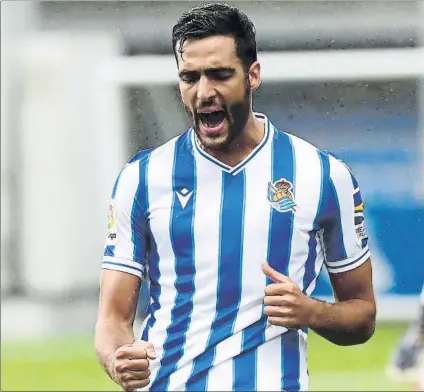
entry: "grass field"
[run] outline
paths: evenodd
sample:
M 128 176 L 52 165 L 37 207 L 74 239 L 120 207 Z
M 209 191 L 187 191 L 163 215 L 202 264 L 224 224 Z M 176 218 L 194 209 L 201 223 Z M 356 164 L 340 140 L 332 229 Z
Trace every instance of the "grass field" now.
M 102 371 L 95 358 L 91 336 L 90 337 L 57 338 L 45 341 L 29 342 L 2 342 L 1 349 L 1 391 L 115 391 L 120 390 Z M 384 368 L 392 350 L 406 325 L 401 324 L 379 324 L 376 332 L 371 341 L 364 345 L 351 347 L 338 347 L 331 344 L 314 334 L 310 333 L 309 354 L 310 390 L 331 391 L 395 391 L 410 390 L 410 386 L 392 383 L 384 374 Z

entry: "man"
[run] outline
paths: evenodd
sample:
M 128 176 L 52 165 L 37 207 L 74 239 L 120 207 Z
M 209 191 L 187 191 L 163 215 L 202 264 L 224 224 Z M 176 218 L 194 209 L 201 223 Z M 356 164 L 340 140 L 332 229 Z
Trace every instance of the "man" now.
M 252 112 L 252 94 L 260 85 L 260 65 L 257 59 L 254 25 L 235 7 L 214 3 L 194 9 L 183 15 L 174 27 L 172 41 L 177 64 L 182 101 L 193 122 L 193 128 L 152 151 L 141 151 L 124 167 L 113 190 L 109 236 L 104 254 L 99 313 L 96 328 L 95 344 L 98 357 L 107 373 L 126 390 L 145 388 L 152 391 L 179 390 L 195 391 L 214 390 L 304 390 L 308 388 L 306 356 L 308 327 L 338 345 L 360 344 L 368 340 L 374 332 L 375 306 L 371 275 L 371 265 L 364 225 L 363 205 L 358 185 L 350 171 L 342 162 L 298 138 L 275 129 L 265 115 Z M 141 278 L 150 281 L 151 302 L 140 340 L 133 337 L 132 325 Z M 334 305 L 310 298 L 323 264 L 329 270 L 337 301 Z

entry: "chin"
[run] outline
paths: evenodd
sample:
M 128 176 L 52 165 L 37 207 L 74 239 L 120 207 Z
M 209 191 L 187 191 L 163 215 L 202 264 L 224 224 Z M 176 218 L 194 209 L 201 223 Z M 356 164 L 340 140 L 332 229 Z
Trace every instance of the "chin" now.
M 224 150 L 228 150 L 230 145 L 228 138 L 228 135 L 218 135 L 214 137 L 202 134 L 200 136 L 198 133 L 198 137 L 202 146 L 207 149 L 212 150 L 219 151 Z

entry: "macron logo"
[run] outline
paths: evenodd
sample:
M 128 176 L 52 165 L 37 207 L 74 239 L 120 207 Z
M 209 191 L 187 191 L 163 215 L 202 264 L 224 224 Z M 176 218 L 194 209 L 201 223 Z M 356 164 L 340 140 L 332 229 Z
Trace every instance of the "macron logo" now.
M 185 208 L 192 195 L 193 191 L 190 192 L 185 188 L 180 191 L 181 192 L 176 191 L 176 194 L 180 202 L 183 209 Z

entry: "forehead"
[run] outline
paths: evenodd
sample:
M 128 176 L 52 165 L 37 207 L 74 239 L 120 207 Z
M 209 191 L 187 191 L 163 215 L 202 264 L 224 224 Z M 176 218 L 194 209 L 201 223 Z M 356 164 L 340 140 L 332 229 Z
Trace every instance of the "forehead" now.
M 241 64 L 241 60 L 237 57 L 235 41 L 233 37 L 223 36 L 215 36 L 202 39 L 191 39 L 184 42 L 182 55 L 177 51 L 178 65 L 180 69 L 199 69 L 211 67 L 234 67 Z

